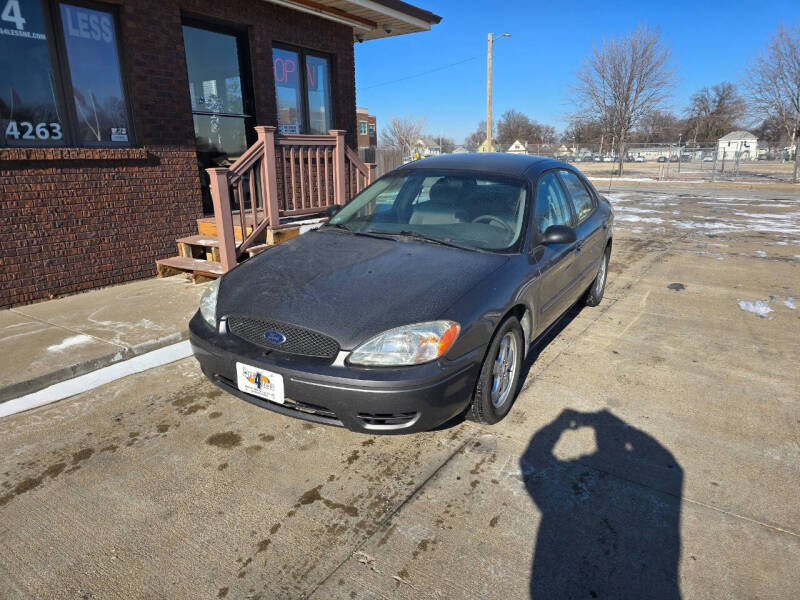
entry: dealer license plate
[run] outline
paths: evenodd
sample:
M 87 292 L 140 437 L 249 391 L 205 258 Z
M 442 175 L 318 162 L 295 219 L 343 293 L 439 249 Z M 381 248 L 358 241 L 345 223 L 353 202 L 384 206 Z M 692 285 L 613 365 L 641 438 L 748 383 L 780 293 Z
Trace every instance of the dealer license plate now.
M 284 387 L 282 375 L 241 363 L 236 362 L 237 376 L 237 386 L 240 391 L 274 402 L 284 404 Z

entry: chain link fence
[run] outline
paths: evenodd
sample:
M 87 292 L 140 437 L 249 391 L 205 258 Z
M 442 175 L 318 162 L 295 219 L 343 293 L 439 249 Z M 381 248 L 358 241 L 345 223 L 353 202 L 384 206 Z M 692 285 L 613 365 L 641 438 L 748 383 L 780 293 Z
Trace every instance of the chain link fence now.
M 751 143 L 750 147 L 736 149 L 720 148 L 720 144 L 716 142 L 697 144 L 676 143 L 671 144 L 655 143 L 631 144 L 626 148 L 623 169 L 623 176 L 651 180 L 669 180 L 674 179 L 712 181 L 759 180 L 791 182 L 795 154 L 785 147 L 776 147 L 763 143 Z M 618 157 L 609 144 L 565 143 L 542 148 L 539 154 L 572 163 L 588 174 L 596 176 L 618 176 Z M 399 149 L 378 146 L 362 157 L 367 162 L 376 162 L 376 173 L 379 177 L 411 159 Z
M 717 142 L 700 144 L 630 144 L 625 151 L 623 171 L 626 176 L 660 180 L 675 179 L 714 181 L 756 180 L 791 181 L 794 155 L 789 149 L 753 142 L 747 144 L 741 143 L 730 149 Z M 590 173 L 599 173 L 604 171 L 609 175 L 616 175 L 618 158 L 615 151 L 607 145 L 593 144 L 575 144 L 568 151 L 557 153 L 559 159 L 579 164 L 580 168 Z

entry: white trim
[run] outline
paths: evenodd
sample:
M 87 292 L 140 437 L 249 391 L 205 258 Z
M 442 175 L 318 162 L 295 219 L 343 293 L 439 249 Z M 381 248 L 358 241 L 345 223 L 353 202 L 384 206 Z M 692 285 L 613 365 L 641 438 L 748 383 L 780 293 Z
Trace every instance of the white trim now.
M 0 403 L 0 417 L 8 416 L 52 403 L 102 386 L 121 378 L 186 358 L 192 355 L 191 343 L 187 340 L 146 353 L 128 360 L 119 362 L 75 378 L 54 384 L 44 389 L 15 399 Z
M 325 11 L 302 5 L 297 4 L 288 0 L 267 0 L 268 2 L 308 14 L 314 15 L 322 18 L 328 20 L 353 27 L 360 30 L 369 32 L 377 30 L 375 28 L 368 26 L 360 22 L 335 15 Z
M 384 15 L 404 22 L 427 31 L 431 29 L 431 23 L 385 6 L 369 0 L 346 0 L 348 3 L 357 5 L 363 8 L 377 12 Z

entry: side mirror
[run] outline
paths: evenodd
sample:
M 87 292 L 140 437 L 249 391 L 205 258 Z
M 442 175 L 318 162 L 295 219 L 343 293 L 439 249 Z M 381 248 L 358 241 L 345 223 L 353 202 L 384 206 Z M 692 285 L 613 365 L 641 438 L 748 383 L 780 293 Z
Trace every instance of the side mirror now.
M 326 216 L 330 219 L 331 218 L 341 210 L 342 206 L 338 204 L 333 204 L 328 206 L 325 210 L 325 212 Z
M 541 240 L 543 244 L 564 244 L 573 243 L 577 240 L 577 236 L 575 230 L 569 226 L 561 225 L 552 225 L 546 229 Z

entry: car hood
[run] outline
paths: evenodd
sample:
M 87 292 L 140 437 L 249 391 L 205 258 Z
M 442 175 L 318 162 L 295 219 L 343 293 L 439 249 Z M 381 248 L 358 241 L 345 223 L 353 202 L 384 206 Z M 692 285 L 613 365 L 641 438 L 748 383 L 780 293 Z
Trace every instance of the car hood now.
M 302 235 L 267 251 L 244 263 L 224 276 L 219 292 L 218 311 L 220 315 L 236 314 L 267 318 L 315 330 L 335 338 L 343 349 L 350 350 L 370 337 L 393 327 L 440 318 L 443 311 L 508 260 L 505 255 L 467 251 L 423 242 L 373 238 L 332 231 L 317 231 Z

